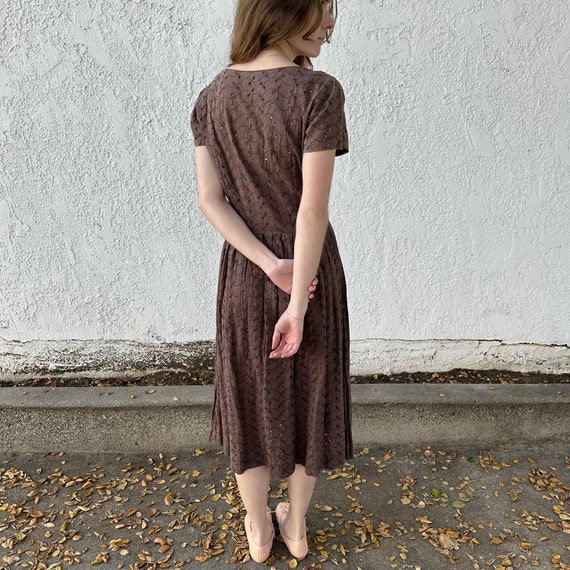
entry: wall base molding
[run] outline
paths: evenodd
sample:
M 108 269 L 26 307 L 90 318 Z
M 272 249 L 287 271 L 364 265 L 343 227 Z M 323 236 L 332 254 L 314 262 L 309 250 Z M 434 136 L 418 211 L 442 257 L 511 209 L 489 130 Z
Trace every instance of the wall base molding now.
M 145 343 L 121 340 L 82 340 L 50 341 L 32 340 L 23 342 L 0 340 L 0 381 L 45 377 L 63 378 L 68 377 L 102 378 L 127 377 L 134 377 L 159 371 L 199 371 L 213 366 L 214 345 L 213 341 L 204 341 L 184 343 Z
M 495 369 L 522 372 L 535 372 L 560 374 L 570 372 L 570 345 L 547 345 L 531 343 L 510 343 L 494 340 L 395 340 L 373 339 L 353 342 L 351 346 L 351 367 L 354 374 L 392 374 L 404 372 L 443 372 L 458 368 L 481 370 Z
M 214 343 L 210 341 L 182 343 L 143 343 L 119 340 L 20 341 L 0 340 L 0 382 L 8 382 L 20 379 L 44 377 L 87 377 L 91 378 L 132 377 L 160 371 L 199 371 L 213 366 Z M 373 339 L 351 341 L 351 371 L 352 375 L 385 374 L 420 371 L 429 372 L 444 372 L 455 368 L 508 370 L 520 372 L 570 373 L 570 347 L 566 345 L 547 345 L 524 343 L 507 343 L 499 341 L 447 340 L 397 340 Z

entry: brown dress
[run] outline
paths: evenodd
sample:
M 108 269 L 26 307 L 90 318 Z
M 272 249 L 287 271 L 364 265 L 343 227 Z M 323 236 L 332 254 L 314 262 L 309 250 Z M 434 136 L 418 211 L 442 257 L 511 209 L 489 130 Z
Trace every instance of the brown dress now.
M 261 269 L 225 241 L 222 250 L 218 285 L 215 378 L 215 394 L 210 439 L 229 455 L 231 468 L 239 474 L 250 468 L 267 465 L 273 478 L 285 478 L 292 474 L 296 464 L 304 464 L 307 474 L 315 476 L 322 470 L 340 466 L 353 455 L 349 374 L 349 331 L 345 279 L 333 230 L 329 225 L 318 270 L 319 284 L 305 316 L 303 341 L 297 354 L 287 359 L 269 359 L 274 325 L 288 304 L 289 296 L 274 285 Z M 191 124 L 196 145 L 207 147 L 227 199 L 255 235 L 280 258 L 293 258 L 296 216 L 302 192 L 302 157 L 304 152 L 335 149 L 337 155 L 348 152 L 343 89 L 335 78 L 325 73 L 298 67 L 283 67 L 268 70 L 248 71 L 225 69 L 200 93 L 192 113 Z

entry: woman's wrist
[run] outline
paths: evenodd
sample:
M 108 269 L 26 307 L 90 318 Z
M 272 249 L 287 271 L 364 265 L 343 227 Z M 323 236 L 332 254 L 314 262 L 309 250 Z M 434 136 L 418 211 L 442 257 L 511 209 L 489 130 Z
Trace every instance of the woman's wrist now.
M 262 264 L 260 264 L 260 267 L 265 274 L 269 277 L 273 271 L 274 272 L 277 267 L 278 262 L 279 258 L 271 252 L 264 260 Z
M 289 309 L 286 309 L 285 312 L 286 314 L 295 319 L 300 320 L 304 320 L 304 315 L 302 316 L 298 316 L 290 312 Z
M 307 305 L 296 306 L 290 303 L 284 312 L 293 318 L 300 320 L 303 320 L 307 309 Z

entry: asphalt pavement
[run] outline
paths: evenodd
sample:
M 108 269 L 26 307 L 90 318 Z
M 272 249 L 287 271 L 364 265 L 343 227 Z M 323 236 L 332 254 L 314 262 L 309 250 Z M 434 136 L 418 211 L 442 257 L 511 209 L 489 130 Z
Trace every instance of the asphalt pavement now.
M 261 565 L 249 560 L 242 523 L 243 509 L 227 458 L 216 449 L 199 448 L 170 453 L 166 444 L 160 453 L 0 453 L 0 568 L 27 568 L 37 570 L 99 567 L 135 570 L 161 568 L 277 568 L 374 570 L 395 569 L 409 570 L 550 568 L 570 569 L 570 444 L 562 442 L 499 444 L 453 447 L 417 446 L 411 440 L 409 447 L 358 446 L 357 456 L 341 469 L 320 476 L 307 518 L 310 552 L 305 560 L 295 561 L 277 537 L 269 561 Z M 269 497 L 271 509 L 287 496 L 286 483 L 273 480 Z

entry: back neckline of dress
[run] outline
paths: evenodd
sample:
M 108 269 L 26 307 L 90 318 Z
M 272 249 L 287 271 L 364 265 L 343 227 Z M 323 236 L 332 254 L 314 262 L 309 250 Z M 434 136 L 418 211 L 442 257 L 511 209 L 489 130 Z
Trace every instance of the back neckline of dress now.
M 253 73 L 266 71 L 270 71 L 287 69 L 296 68 L 301 69 L 305 69 L 301 66 L 295 65 L 289 65 L 287 66 L 280 66 L 271 68 L 257 69 L 239 69 L 227 67 L 223 70 L 227 71 Z

